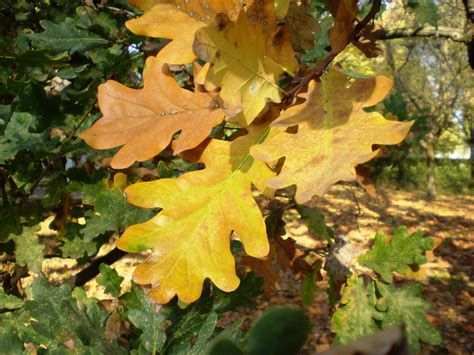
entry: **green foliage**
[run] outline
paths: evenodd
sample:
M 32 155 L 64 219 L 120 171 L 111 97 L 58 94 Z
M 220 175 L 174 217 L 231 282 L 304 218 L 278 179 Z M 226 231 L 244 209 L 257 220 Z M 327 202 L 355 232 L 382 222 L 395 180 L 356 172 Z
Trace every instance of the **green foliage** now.
M 347 280 L 347 284 L 344 289 L 341 301 L 341 305 L 332 316 L 332 331 L 336 333 L 335 343 L 340 344 L 345 344 L 363 336 L 369 335 L 374 333 L 379 329 L 375 321 L 381 319 L 381 314 L 376 308 L 375 286 L 371 283 L 366 287 L 362 278 L 353 275 Z
M 219 339 L 212 343 L 207 353 L 208 355 L 227 354 L 235 355 L 239 354 L 256 355 L 260 354 L 277 355 L 287 355 L 298 354 L 307 339 L 310 329 L 310 323 L 308 318 L 301 310 L 286 306 L 279 306 L 266 311 L 253 325 L 245 337 L 239 342 L 226 338 Z
M 424 264 L 427 260 L 423 253 L 433 248 L 434 244 L 433 240 L 424 236 L 422 232 L 416 232 L 410 235 L 405 227 L 396 230 L 391 238 L 383 234 L 377 234 L 375 237 L 375 243 L 370 251 L 358 257 L 358 260 L 361 265 L 372 269 L 378 273 L 384 281 L 392 282 L 392 272 L 397 272 L 401 274 L 410 271 L 410 265 L 418 264 L 419 265 Z
M 130 321 L 141 333 L 139 336 L 137 349 L 139 354 L 142 353 L 149 353 L 153 354 L 162 350 L 165 344 L 166 336 L 163 326 L 166 317 L 163 312 L 157 314 L 157 307 L 148 297 L 144 292 L 135 286 L 133 286 L 132 291 L 124 295 L 122 301 L 127 310 L 127 316 Z
M 433 26 L 437 26 L 438 21 L 441 17 L 438 13 L 436 4 L 434 0 L 407 0 L 407 6 L 415 11 L 415 20 L 417 24 L 421 25 L 425 24 L 429 24 Z
M 123 281 L 123 277 L 119 276 L 116 270 L 112 269 L 109 265 L 102 263 L 99 265 L 100 274 L 97 278 L 97 283 L 102 286 L 104 286 L 106 292 L 110 293 L 113 297 L 117 297 L 120 295 L 121 287 L 121 282 Z
M 51 286 L 46 279 L 40 277 L 34 283 L 32 289 L 32 299 L 26 301 L 19 311 L 0 316 L 3 329 L 7 328 L 11 333 L 2 332 L 0 336 L 0 343 L 6 345 L 3 349 L 8 353 L 21 352 L 22 344 L 29 343 L 38 350 L 40 345 L 46 346 L 49 352 L 63 353 L 72 350 L 76 353 L 89 354 L 109 353 L 120 354 L 127 352 L 115 343 L 111 343 L 106 340 L 104 328 L 107 316 L 105 311 L 101 310 L 98 305 L 92 302 L 87 305 L 78 304 L 72 297 L 70 288 L 66 285 L 55 287 Z
M 32 40 L 33 45 L 38 48 L 48 48 L 53 54 L 59 54 L 67 51 L 71 53 L 79 52 L 83 53 L 86 51 L 108 44 L 108 41 L 94 34 L 76 27 L 75 21 L 71 18 L 67 17 L 61 23 L 57 24 L 50 21 L 40 21 L 41 26 L 45 31 L 41 33 L 36 33 L 28 35 L 28 38 Z
M 22 266 L 28 266 L 29 269 L 36 272 L 40 272 L 42 264 L 43 258 L 43 246 L 39 242 L 36 233 L 39 229 L 35 226 L 33 227 L 23 227 L 23 230 L 21 234 L 13 237 L 15 244 L 15 254 L 17 263 Z
M 407 286 L 398 288 L 377 281 L 376 286 L 381 295 L 377 308 L 385 313 L 382 322 L 382 328 L 386 328 L 395 325 L 403 325 L 406 331 L 409 345 L 413 354 L 420 353 L 420 348 L 419 341 L 434 345 L 439 345 L 442 341 L 440 333 L 430 325 L 425 316 L 424 311 L 430 308 L 430 304 L 418 296 L 422 290 L 422 285 L 417 285 Z
M 419 353 L 420 349 L 419 340 L 434 345 L 439 345 L 442 340 L 440 333 L 429 324 L 424 312 L 430 308 L 429 303 L 418 296 L 422 290 L 422 285 L 412 285 L 397 287 L 391 284 L 393 278 L 391 272 L 395 271 L 402 274 L 410 270 L 409 265 L 425 264 L 426 258 L 423 254 L 434 247 L 434 240 L 424 237 L 420 231 L 409 235 L 406 228 L 398 228 L 391 239 L 386 234 L 377 234 L 371 250 L 359 256 L 357 260 L 360 265 L 371 268 L 381 276 L 382 280 L 371 278 L 369 282 L 365 282 L 363 277 L 358 277 L 355 271 L 347 280 L 339 306 L 333 315 L 332 322 L 332 330 L 337 333 L 335 342 L 345 344 L 365 335 L 369 335 L 395 325 L 401 325 L 405 328 L 410 349 L 414 353 Z
M 7 295 L 3 289 L 4 288 L 0 288 L 0 310 L 2 309 L 6 309 L 10 310 L 17 309 L 22 307 L 23 303 L 21 299 L 12 295 Z
M 334 237 L 334 233 L 331 228 L 326 225 L 324 220 L 324 216 L 319 212 L 315 209 L 304 205 L 297 205 L 297 210 L 307 225 L 309 230 L 313 231 L 316 235 L 323 238 L 327 241 L 331 241 Z
M 82 193 L 82 203 L 90 209 L 84 211 L 85 226 L 78 223 L 68 223 L 62 238 L 63 244 L 61 249 L 65 256 L 76 258 L 80 258 L 84 256 L 92 256 L 96 254 L 100 246 L 104 241 L 104 236 L 110 236 L 110 233 L 119 233 L 126 227 L 130 225 L 143 222 L 152 216 L 151 211 L 135 207 L 127 203 L 122 191 L 119 187 L 113 186 L 109 189 L 107 180 L 101 180 L 94 184 L 70 184 L 68 189 Z M 77 238 L 79 234 L 82 238 Z

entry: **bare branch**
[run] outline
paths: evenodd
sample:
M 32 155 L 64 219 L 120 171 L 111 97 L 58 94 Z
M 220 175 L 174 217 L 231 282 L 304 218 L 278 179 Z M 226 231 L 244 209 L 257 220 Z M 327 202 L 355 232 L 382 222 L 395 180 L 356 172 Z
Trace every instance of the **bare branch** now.
M 412 28 L 402 28 L 387 30 L 381 35 L 380 40 L 387 40 L 403 38 L 415 38 L 419 37 L 426 38 L 443 38 L 451 40 L 456 42 L 463 43 L 469 43 L 472 39 L 472 35 L 465 33 L 462 29 L 445 27 L 423 26 L 424 27 Z

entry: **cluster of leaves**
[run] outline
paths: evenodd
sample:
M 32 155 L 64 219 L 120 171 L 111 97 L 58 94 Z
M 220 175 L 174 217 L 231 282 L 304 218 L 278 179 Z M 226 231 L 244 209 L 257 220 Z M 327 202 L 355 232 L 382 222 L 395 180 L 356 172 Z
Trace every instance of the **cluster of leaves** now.
M 262 282 L 252 274 L 246 275 L 237 291 L 231 294 L 215 290 L 211 292 L 211 286 L 207 284 L 206 291 L 208 295 L 189 307 L 182 309 L 175 304 L 170 304 L 160 309 L 139 287 L 133 285 L 130 291 L 122 294 L 120 286 L 123 280 L 114 269 L 102 264 L 98 282 L 116 299 L 112 302 L 102 301 L 87 297 L 83 288 L 77 286 L 72 292 L 69 286 L 65 285 L 54 287 L 43 277 L 37 278 L 31 287 L 31 293 L 25 301 L 0 291 L 0 309 L 16 310 L 0 315 L 0 345 L 4 354 L 21 354 L 25 345 L 27 350 L 40 352 L 46 350 L 51 353 L 98 354 L 110 353 L 117 354 L 154 354 L 163 352 L 179 354 L 184 353 L 202 354 L 207 353 L 214 343 L 222 339 L 239 341 L 241 337 L 240 327 L 243 319 L 223 329 L 218 323 L 224 312 L 243 306 L 251 306 L 254 302 L 250 299 L 257 294 Z
M 354 79 L 336 67 L 329 70 L 330 62 L 349 45 L 354 45 L 370 58 L 376 54 L 375 28 L 369 24 L 381 2 L 359 8 L 358 1 L 323 1 L 225 0 L 148 0 L 88 2 L 55 0 L 28 2 L 7 0 L 0 5 L 0 13 L 8 25 L 0 30 L 0 190 L 2 199 L 0 241 L 2 256 L 0 309 L 9 311 L 0 315 L 0 347 L 10 353 L 37 351 L 89 353 L 218 353 L 220 345 L 239 353 L 258 353 L 261 345 L 274 342 L 289 330 L 276 326 L 273 316 L 259 323 L 242 339 L 239 322 L 224 329 L 217 324 L 225 312 L 253 304 L 250 299 L 260 293 L 261 280 L 242 269 L 249 268 L 266 278 L 265 291 L 278 282 L 278 269 L 290 270 L 301 279 L 304 304 L 311 304 L 325 258 L 314 258 L 311 251 L 301 251 L 292 239 L 283 239 L 283 210 L 294 206 L 313 232 L 327 242 L 327 252 L 336 240 L 319 213 L 305 204 L 339 181 L 355 181 L 358 167 L 378 155 L 378 146 L 401 143 L 412 123 L 387 119 L 370 108 L 385 98 L 393 84 L 387 76 Z M 345 342 L 398 322 L 412 328 L 425 307 L 414 289 L 398 289 L 389 284 L 392 271 L 404 273 L 407 264 L 421 263 L 420 255 L 429 248 L 415 237 L 394 239 L 386 249 L 382 239 L 370 253 L 360 257 L 360 264 L 371 268 L 383 278 L 366 286 L 358 276 L 331 281 L 335 288 L 346 285 L 333 322 L 338 341 Z M 107 265 L 101 264 L 98 281 L 115 300 L 110 304 L 87 298 L 82 287 L 52 286 L 41 275 L 43 257 L 71 257 L 84 264 L 94 260 L 100 248 L 121 234 L 116 246 L 126 252 L 147 253 L 148 258 L 135 269 L 134 280 L 138 285 L 151 285 L 146 293 L 136 285 L 122 295 L 120 277 Z M 40 223 L 48 217 L 46 225 L 56 234 L 53 242 L 40 242 Z M 387 265 L 395 250 L 413 247 L 416 251 Z M 365 312 L 352 311 L 359 303 L 352 295 L 367 294 Z M 292 353 L 305 341 L 306 325 L 295 335 Z M 306 324 L 298 314 L 283 311 L 288 324 Z M 32 287 L 23 288 L 20 279 L 28 274 L 37 275 Z M 290 194 L 286 206 L 273 199 L 277 190 Z M 418 341 L 437 342 L 417 333 L 409 344 L 416 350 Z M 411 306 L 401 313 L 394 306 L 403 297 Z M 266 322 L 275 325 L 275 332 L 261 332 Z M 356 321 L 355 328 L 343 327 Z
M 332 330 L 337 333 L 335 343 L 347 343 L 360 337 L 372 334 L 379 330 L 395 325 L 403 325 L 406 330 L 407 338 L 410 349 L 413 353 L 420 353 L 419 341 L 439 346 L 442 340 L 439 332 L 432 327 L 426 318 L 424 312 L 431 307 L 420 295 L 423 286 L 417 284 L 398 287 L 392 284 L 393 272 L 401 276 L 409 274 L 412 269 L 416 269 L 427 261 L 425 253 L 434 247 L 434 240 L 426 237 L 420 232 L 416 232 L 410 235 L 405 228 L 398 228 L 391 237 L 384 234 L 376 234 L 372 249 L 354 258 L 353 272 L 349 277 L 343 290 L 340 305 L 332 317 Z M 376 277 L 372 276 L 367 284 L 357 271 L 358 266 L 369 268 L 376 273 Z
M 379 113 L 363 111 L 384 99 L 392 85 L 391 80 L 382 76 L 370 79 L 358 79 L 350 85 L 349 78 L 339 71 L 332 70 L 315 81 L 310 79 L 308 89 L 292 103 L 296 90 L 282 102 L 284 91 L 280 78 L 300 75 L 292 38 L 300 41 L 304 33 L 286 23 L 279 23 L 274 1 L 251 1 L 244 3 L 232 0 L 221 2 L 185 2 L 137 1 L 133 3 L 145 10 L 144 15 L 127 23 L 128 28 L 138 34 L 171 38 L 172 42 L 146 63 L 143 89 L 134 90 L 110 80 L 99 88 L 99 105 L 104 116 L 80 136 L 94 148 L 105 149 L 122 146 L 110 163 L 113 168 L 127 168 L 136 161 L 144 161 L 154 157 L 170 145 L 175 154 L 185 152 L 183 156 L 204 164 L 206 168 L 177 177 L 135 184 L 126 189 L 127 200 L 136 206 L 163 209 L 156 217 L 145 223 L 129 227 L 118 241 L 118 247 L 131 253 L 153 249 L 150 258 L 135 270 L 135 279 L 138 283 L 157 285 L 149 294 L 159 303 L 166 303 L 176 295 L 184 302 L 193 302 L 199 298 L 204 280 L 208 278 L 221 289 L 228 292 L 236 289 L 239 283 L 235 270 L 235 262 L 229 247 L 230 233 L 234 232 L 250 257 L 263 258 L 270 252 L 264 218 L 252 196 L 252 185 L 269 197 L 275 189 L 296 185 L 295 201 L 299 204 L 307 203 L 314 195 L 322 195 L 334 182 L 355 180 L 355 166 L 371 159 L 378 153 L 371 145 L 399 144 L 406 135 L 411 123 L 385 120 Z M 333 56 L 341 51 L 352 41 L 369 55 L 375 44 L 362 41 L 353 22 L 359 11 L 355 3 L 341 2 L 327 7 L 336 19 L 328 34 Z M 197 57 L 206 62 L 201 68 L 195 64 L 192 90 L 179 87 L 170 74 L 169 65 L 192 62 Z M 305 4 L 291 3 L 287 10 L 290 17 Z M 239 131 L 239 137 L 233 139 L 225 134 L 228 128 Z M 213 126 L 220 125 L 224 135 L 211 134 Z M 183 24 L 189 31 L 177 31 L 176 22 Z M 273 169 L 269 167 L 283 157 L 286 161 Z M 197 148 L 210 134 L 212 138 Z M 298 126 L 298 132 L 285 129 Z M 287 86 L 287 92 L 295 89 Z

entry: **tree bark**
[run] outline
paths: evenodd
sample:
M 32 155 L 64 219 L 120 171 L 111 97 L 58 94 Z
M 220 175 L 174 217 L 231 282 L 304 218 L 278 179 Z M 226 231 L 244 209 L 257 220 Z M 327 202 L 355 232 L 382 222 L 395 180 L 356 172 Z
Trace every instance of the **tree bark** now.
M 470 174 L 469 187 L 470 189 L 474 189 L 474 126 L 472 122 L 471 121 L 470 134 L 469 144 L 470 146 Z
M 427 169 L 427 191 L 426 198 L 430 201 L 435 200 L 437 195 L 436 190 L 435 164 L 434 136 L 432 132 L 429 132 L 426 137 L 425 146 L 426 157 Z

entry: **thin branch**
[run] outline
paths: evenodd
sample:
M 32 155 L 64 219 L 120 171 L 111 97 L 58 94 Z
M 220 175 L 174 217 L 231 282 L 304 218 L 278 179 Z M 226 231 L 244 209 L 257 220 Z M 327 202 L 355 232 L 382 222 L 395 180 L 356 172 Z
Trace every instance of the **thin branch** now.
M 284 102 L 288 103 L 300 92 L 308 85 L 310 81 L 323 75 L 324 72 L 333 60 L 342 50 L 338 51 L 332 50 L 326 57 L 307 74 L 302 78 L 300 80 L 297 85 L 290 90 L 285 96 Z M 361 21 L 357 23 L 353 30 L 347 39 L 347 45 L 354 40 L 359 38 L 362 31 L 375 17 L 380 10 L 381 4 L 381 0 L 374 0 L 371 8 L 369 12 Z
M 100 273 L 99 268 L 100 264 L 103 263 L 110 265 L 122 258 L 127 253 L 117 248 L 115 248 L 107 254 L 94 260 L 91 264 L 74 276 L 74 287 L 82 286 L 90 280 L 97 276 Z
M 387 30 L 378 38 L 381 40 L 387 40 L 403 38 L 443 38 L 451 40 L 457 42 L 466 44 L 472 40 L 472 35 L 466 34 L 462 29 L 445 27 L 423 26 L 424 27 L 412 28 L 402 28 Z

